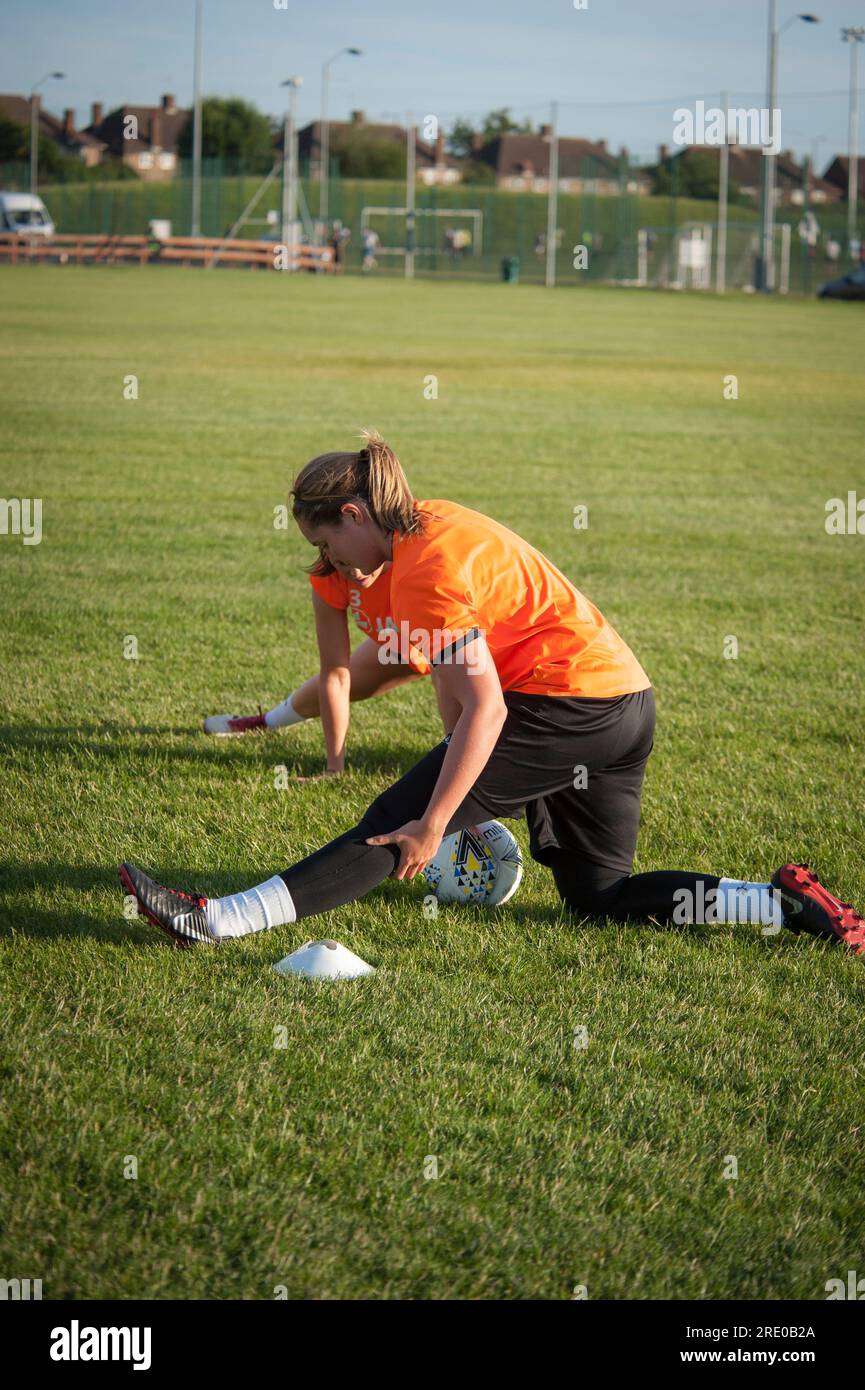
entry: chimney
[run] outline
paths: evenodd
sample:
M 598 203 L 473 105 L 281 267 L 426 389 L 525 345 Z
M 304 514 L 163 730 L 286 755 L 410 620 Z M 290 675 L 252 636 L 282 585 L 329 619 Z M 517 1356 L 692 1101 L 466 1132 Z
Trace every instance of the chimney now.
M 63 119 L 63 136 L 68 139 L 73 136 L 75 129 L 75 115 L 74 110 L 68 108 L 64 110 Z
M 151 147 L 161 148 L 161 120 L 160 113 L 155 110 L 151 113 L 150 126 L 150 132 L 149 136 Z
M 540 128 L 540 137 L 546 139 L 550 139 L 552 134 L 552 128 L 550 124 L 542 124 Z
M 359 110 L 351 111 L 351 123 L 355 126 L 362 126 L 365 122 L 365 113 Z
M 174 113 L 176 109 L 175 97 L 170 94 L 164 94 L 162 97 L 162 110 L 168 114 Z
M 444 161 L 444 136 L 443 132 L 439 131 L 436 137 L 435 143 L 434 158 L 435 164 L 440 166 Z
M 103 116 L 103 105 L 99 102 L 93 102 L 91 108 L 91 126 L 97 126 L 101 123 Z
M 668 148 L 666 144 L 660 144 L 658 147 L 658 164 L 662 163 L 668 158 Z
M 484 142 L 482 135 L 478 133 L 473 133 L 471 139 L 471 147 L 472 153 L 478 153 L 483 147 Z
M 602 153 L 607 153 L 607 144 L 605 139 L 600 139 L 602 140 L 597 141 L 597 147 Z

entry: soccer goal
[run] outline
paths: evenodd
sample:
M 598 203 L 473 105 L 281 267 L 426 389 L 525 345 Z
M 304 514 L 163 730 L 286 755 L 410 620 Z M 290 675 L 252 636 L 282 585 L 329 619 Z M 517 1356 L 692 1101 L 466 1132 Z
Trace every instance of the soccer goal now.
M 483 252 L 483 213 L 480 209 L 452 208 L 416 208 L 414 212 L 415 220 L 415 255 L 428 256 L 450 252 L 460 259 L 465 252 L 478 258 Z M 368 227 L 379 235 L 380 243 L 376 250 L 376 256 L 405 256 L 407 251 L 407 208 L 400 207 L 364 206 L 361 212 L 361 236 Z M 446 240 L 447 231 L 456 231 L 458 237 Z M 443 218 L 445 231 L 439 235 Z

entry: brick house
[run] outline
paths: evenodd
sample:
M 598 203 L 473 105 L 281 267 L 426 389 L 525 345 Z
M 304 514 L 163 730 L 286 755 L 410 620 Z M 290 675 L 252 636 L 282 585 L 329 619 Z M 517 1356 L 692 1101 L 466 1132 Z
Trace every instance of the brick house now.
M 180 133 L 192 113 L 187 109 L 178 108 L 172 95 L 164 94 L 160 106 L 122 105 L 104 117 L 102 103 L 93 103 L 90 124 L 85 132 L 103 143 L 108 154 L 120 159 L 143 179 L 158 181 L 172 178 L 178 170 L 178 141 Z
M 549 186 L 551 127 L 543 124 L 539 133 L 531 135 L 506 134 L 485 143 L 476 136 L 472 155 L 494 169 L 497 187 L 517 191 L 548 192 Z M 609 151 L 605 140 L 593 142 L 581 138 L 560 137 L 558 141 L 558 183 L 560 192 L 608 195 L 620 192 L 620 165 L 623 158 L 627 163 L 628 153 L 623 149 L 618 156 Z M 651 180 L 645 170 L 627 169 L 626 191 L 642 194 L 650 192 Z
M 462 176 L 461 162 L 444 151 L 444 134 L 440 131 L 435 142 L 426 142 L 417 137 L 415 146 L 416 180 L 427 185 L 450 185 L 459 182 Z M 367 123 L 364 112 L 353 111 L 349 122 L 329 121 L 330 159 L 338 161 L 340 140 L 345 134 L 361 131 L 372 141 L 398 144 L 401 150 L 405 149 L 407 139 L 406 128 L 396 124 Z M 315 121 L 303 128 L 298 135 L 299 157 L 304 164 L 308 162 L 312 178 L 319 178 L 321 158 L 321 121 Z M 277 147 L 282 148 L 282 134 L 277 139 Z
M 729 144 L 729 176 L 739 187 L 743 195 L 757 203 L 760 199 L 764 157 L 761 147 Z M 801 206 L 804 201 L 804 166 L 796 162 L 790 150 L 779 152 L 775 160 L 775 201 L 778 206 Z M 838 189 L 830 182 L 812 173 L 809 183 L 809 200 L 814 206 L 839 202 Z M 695 154 L 709 157 L 720 167 L 720 145 L 693 145 L 676 152 L 672 159 L 685 159 Z M 660 164 L 669 158 L 667 147 L 662 145 L 658 152 Z
M 62 154 L 79 158 L 88 167 L 99 164 L 103 158 L 105 146 L 103 141 L 86 131 L 81 131 L 76 128 L 74 110 L 66 108 L 61 120 L 41 107 L 41 93 L 36 93 L 34 98 L 38 111 L 37 121 L 40 138 L 51 140 Z M 0 110 L 10 120 L 22 126 L 29 132 L 31 121 L 31 106 L 29 97 L 12 94 L 0 94 Z
M 831 186 L 836 192 L 839 201 L 847 202 L 850 160 L 848 156 L 836 155 L 824 173 L 822 181 Z M 865 199 L 865 157 L 860 157 L 857 162 L 857 173 L 858 195 L 859 200 Z

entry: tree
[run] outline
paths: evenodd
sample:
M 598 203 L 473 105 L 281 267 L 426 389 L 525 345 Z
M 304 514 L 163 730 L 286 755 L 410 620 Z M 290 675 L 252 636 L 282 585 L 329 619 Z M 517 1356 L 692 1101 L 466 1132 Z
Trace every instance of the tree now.
M 462 168 L 462 182 L 466 185 L 494 185 L 496 181 L 496 172 L 493 166 L 485 161 L 475 158 L 464 161 Z
M 470 158 L 473 152 L 473 140 L 478 134 L 484 144 L 506 134 L 524 134 L 529 135 L 534 133 L 531 121 L 527 119 L 520 123 L 513 119 L 508 108 L 502 108 L 488 113 L 484 118 L 479 130 L 467 119 L 459 117 L 454 121 L 446 140 L 447 149 L 455 158 Z
M 202 157 L 235 160 L 250 166 L 270 167 L 274 158 L 274 134 L 270 121 L 251 104 L 238 98 L 227 99 L 211 97 L 203 100 L 201 113 Z M 181 159 L 191 159 L 193 140 L 193 117 L 191 112 L 178 137 L 178 154 Z
M 338 163 L 339 173 L 341 178 L 404 179 L 406 174 L 406 153 L 404 141 L 376 135 L 373 131 L 361 128 L 336 128 L 331 129 L 330 157 Z
M 75 155 L 64 152 L 54 141 L 37 128 L 37 144 L 39 175 L 40 182 L 61 182 L 84 181 L 88 173 L 82 161 Z M 0 164 L 13 163 L 30 163 L 30 125 L 17 122 L 0 113 Z
M 657 196 L 677 196 L 717 201 L 720 189 L 720 155 L 716 157 L 706 151 L 688 149 L 677 155 L 669 156 L 652 168 L 653 191 Z M 728 187 L 728 201 L 732 204 L 741 204 L 749 201 L 743 194 L 737 182 L 731 178 Z
M 491 112 L 485 117 L 481 130 L 481 134 L 485 142 L 495 139 L 507 134 L 517 134 L 530 135 L 534 133 L 531 121 L 527 118 L 521 123 L 514 121 L 510 114 L 509 108 L 503 108 Z
M 456 158 L 466 158 L 471 155 L 473 146 L 472 142 L 476 133 L 474 128 L 470 122 L 462 118 L 456 118 L 446 138 L 446 148 L 451 155 Z

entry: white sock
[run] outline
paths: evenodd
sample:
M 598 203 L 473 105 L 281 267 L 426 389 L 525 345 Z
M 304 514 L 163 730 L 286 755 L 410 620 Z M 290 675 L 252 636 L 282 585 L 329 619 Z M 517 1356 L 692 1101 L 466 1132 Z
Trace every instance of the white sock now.
M 751 923 L 779 927 L 783 925 L 783 916 L 780 903 L 776 898 L 769 883 L 759 883 L 721 878 L 717 892 L 717 897 L 713 920 L 718 924 L 733 923 Z M 707 919 L 710 910 L 707 906 Z
M 307 722 L 307 717 L 298 714 L 293 705 L 293 695 L 298 692 L 294 691 L 280 704 L 273 709 L 266 712 L 264 717 L 266 726 L 272 728 L 284 727 L 301 722 Z
M 248 890 L 221 898 L 208 900 L 205 907 L 207 924 L 212 934 L 218 938 L 236 937 L 295 921 L 296 915 L 294 903 L 283 879 L 277 875 L 265 882 Z

